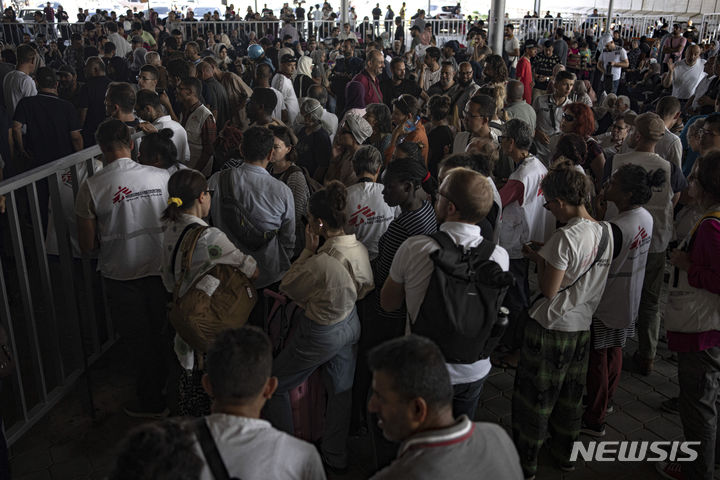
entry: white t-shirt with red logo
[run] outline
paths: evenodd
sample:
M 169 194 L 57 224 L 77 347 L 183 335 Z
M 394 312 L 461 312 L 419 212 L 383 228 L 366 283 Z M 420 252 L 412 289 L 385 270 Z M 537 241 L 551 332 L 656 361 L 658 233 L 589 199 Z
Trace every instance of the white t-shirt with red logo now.
M 351 186 L 347 190 L 347 201 L 346 212 L 348 224 L 350 231 L 354 230 L 357 238 L 367 249 L 371 262 L 378 254 L 378 241 L 385 232 L 390 224 L 401 212 L 400 207 L 391 207 L 386 204 L 382 195 L 383 185 L 375 182 L 360 182 Z
M 637 316 L 639 307 L 647 258 L 652 237 L 653 225 L 653 217 L 645 208 L 642 207 L 619 213 L 608 221 L 615 227 L 615 236 L 619 232 L 621 237 L 615 247 L 617 253 L 611 264 L 605 291 L 594 316 L 603 322 L 606 327 L 619 329 L 629 327 Z M 627 301 L 618 301 L 621 297 Z

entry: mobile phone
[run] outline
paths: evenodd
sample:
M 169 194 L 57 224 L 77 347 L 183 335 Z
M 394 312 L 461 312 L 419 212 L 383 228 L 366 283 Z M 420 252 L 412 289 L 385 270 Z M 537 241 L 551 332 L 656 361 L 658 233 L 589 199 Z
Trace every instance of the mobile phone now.
M 530 241 L 532 242 L 528 242 L 524 245 L 526 246 L 534 251 L 536 251 L 540 250 L 542 246 L 540 244 Z
M 413 121 L 409 120 L 408 120 L 404 123 L 403 130 L 406 133 L 410 133 L 416 130 L 416 125 Z

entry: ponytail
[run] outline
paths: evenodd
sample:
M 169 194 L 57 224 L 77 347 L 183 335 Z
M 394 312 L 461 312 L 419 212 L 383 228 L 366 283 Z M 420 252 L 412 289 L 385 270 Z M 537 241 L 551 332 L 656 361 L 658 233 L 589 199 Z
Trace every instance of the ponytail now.
M 660 187 L 665 183 L 666 179 L 665 171 L 660 169 L 648 171 L 640 165 L 628 164 L 620 167 L 614 174 L 615 181 L 619 182 L 621 191 L 625 193 L 631 193 L 630 202 L 633 205 L 644 205 L 652 198 L 653 189 Z
M 171 222 L 175 222 L 179 220 L 181 215 L 192 207 L 203 192 L 207 191 L 207 182 L 204 176 L 200 172 L 190 169 L 184 169 L 176 172 L 170 177 L 168 184 L 168 190 L 169 196 L 167 208 L 163 211 L 162 220 Z

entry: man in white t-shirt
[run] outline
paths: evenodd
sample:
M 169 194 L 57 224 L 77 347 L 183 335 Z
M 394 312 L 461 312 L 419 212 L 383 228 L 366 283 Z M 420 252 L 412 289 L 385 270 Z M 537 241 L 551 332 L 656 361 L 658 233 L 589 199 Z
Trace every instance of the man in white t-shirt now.
M 99 246 L 100 252 L 98 267 L 101 273 L 109 311 L 127 350 L 126 358 L 128 367 L 135 377 L 136 397 L 123 409 L 129 416 L 145 418 L 163 418 L 169 413 L 163 391 L 168 372 L 165 357 L 168 344 L 163 333 L 166 325 L 166 291 L 160 276 L 163 227 L 160 217 L 167 206 L 169 174 L 166 170 L 139 164 L 130 158 L 133 145 L 129 129 L 125 123 L 116 119 L 109 119 L 100 124 L 95 135 L 103 156 L 104 168 L 88 178 L 80 185 L 75 204 L 80 251 L 87 254 Z
M 354 231 L 357 238 L 367 249 L 371 262 L 378 254 L 378 241 L 390 224 L 400 213 L 400 208 L 388 206 L 382 194 L 384 186 L 376 181 L 383 162 L 382 155 L 374 146 L 366 145 L 359 148 L 352 158 L 353 168 L 359 182 L 347 188 L 346 212 L 348 221 L 348 232 Z
M 291 126 L 299 112 L 299 104 L 293 86 L 291 79 L 296 69 L 296 60 L 294 56 L 290 54 L 284 54 L 280 60 L 279 72 L 273 78 L 271 86 L 275 89 L 282 93 L 285 109 L 282 114 L 282 122 Z
M 665 262 L 666 251 L 673 232 L 673 208 L 687 183 L 680 169 L 673 163 L 669 162 L 655 153 L 656 143 L 664 136 L 666 128 L 664 122 L 657 114 L 649 112 L 638 116 L 634 120 L 634 132 L 630 142 L 634 151 L 614 156 L 609 170 L 613 171 L 627 164 L 640 165 L 648 171 L 662 169 L 665 173 L 665 183 L 653 192 L 651 199 L 645 206 L 653 218 L 653 232 L 646 267 L 637 321 L 638 349 L 633 358 L 637 371 L 644 375 L 649 375 L 653 368 L 653 363 L 656 352 L 660 324 L 659 305 Z M 608 214 L 616 214 L 608 208 Z
M 612 75 L 612 93 L 617 93 L 617 91 L 622 72 L 622 68 L 629 68 L 629 63 L 625 49 L 616 46 L 613 40 L 609 40 L 605 46 L 604 50 L 600 55 L 597 64 L 597 69 L 603 73 L 603 77 L 609 73 Z M 611 72 L 607 72 L 608 67 L 610 67 Z
M 512 24 L 507 24 L 505 27 L 503 51 L 508 67 L 510 77 L 514 78 L 518 60 L 520 55 L 518 38 L 513 35 L 514 27 Z
M 672 59 L 668 59 L 667 63 L 669 71 L 663 78 L 662 85 L 665 89 L 672 87 L 672 96 L 677 98 L 683 103 L 687 101 L 695 92 L 696 87 L 705 75 L 704 68 L 705 60 L 700 58 L 701 49 L 698 45 L 694 44 L 686 48 L 684 59 L 675 63 Z
M 657 143 L 655 147 L 655 153 L 672 163 L 677 167 L 681 168 L 683 152 L 682 142 L 678 136 L 670 131 L 670 128 L 674 127 L 680 117 L 681 111 L 681 103 L 675 96 L 665 96 L 660 99 L 656 106 L 656 112 L 662 119 L 665 125 L 665 132 L 663 136 Z
M 492 206 L 493 194 L 488 178 L 472 170 L 460 167 L 449 171 L 440 187 L 435 209 L 441 231 L 447 233 L 455 243 L 467 249 L 476 247 L 485 241 L 477 223 L 485 217 Z M 408 238 L 399 248 L 393 260 L 389 275 L 381 291 L 381 306 L 386 311 L 394 311 L 401 307 L 404 301 L 407 307 L 410 332 L 419 314 L 435 266 L 429 255 L 440 249 L 439 243 L 427 236 L 421 235 Z M 464 414 L 473 419 L 483 384 L 491 368 L 490 360 L 486 358 L 470 364 L 447 364 L 454 390 L 453 411 L 455 417 Z M 489 259 L 499 265 L 504 272 L 509 270 L 509 258 L 505 249 L 496 245 Z
M 313 445 L 273 428 L 268 421 L 260 419 L 260 411 L 279 385 L 277 378 L 271 376 L 272 366 L 272 345 L 266 334 L 256 327 L 245 327 L 240 329 L 226 330 L 218 336 L 207 355 L 206 373 L 202 379 L 203 387 L 213 400 L 211 414 L 204 419 L 217 450 L 228 471 L 230 477 L 246 479 L 251 478 L 265 478 L 295 480 L 326 479 L 319 453 Z M 201 480 L 211 480 L 218 477 L 211 471 L 200 439 L 195 447 L 199 455 L 206 460 L 201 476 Z

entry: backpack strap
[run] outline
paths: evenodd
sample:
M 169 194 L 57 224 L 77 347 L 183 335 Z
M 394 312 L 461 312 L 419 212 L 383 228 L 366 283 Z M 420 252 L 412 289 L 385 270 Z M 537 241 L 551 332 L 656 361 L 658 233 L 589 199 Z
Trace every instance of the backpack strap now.
M 279 178 L 283 183 L 287 184 L 288 179 L 291 174 L 297 172 L 303 173 L 302 169 L 296 165 L 295 164 L 291 164 L 280 176 Z
M 464 247 L 457 245 L 449 234 L 443 231 L 438 231 L 429 235 L 427 235 L 437 241 L 441 248 L 445 252 L 454 252 L 460 257 L 464 251 Z M 495 244 L 487 239 L 483 238 L 482 242 L 478 245 L 470 249 L 471 254 L 480 256 L 479 259 L 484 261 L 489 259 L 495 249 Z
M 200 418 L 193 421 L 194 430 L 205 458 L 208 466 L 215 480 L 232 480 L 225 464 L 220 455 L 211 432 L 206 422 L 205 418 Z
M 592 269 L 595 265 L 600 259 L 604 253 L 607 247 L 609 240 L 610 234 L 608 233 L 608 229 L 602 226 L 602 232 L 600 241 L 598 247 L 597 253 L 595 258 L 591 264 L 586 271 L 577 278 L 569 285 L 557 291 L 557 293 L 560 293 L 571 288 Z
M 193 229 L 187 229 L 183 231 L 184 237 L 179 240 L 175 247 L 180 246 L 178 253 L 182 253 L 182 260 L 180 273 L 177 277 L 173 294 L 176 299 L 179 293 L 180 287 L 188 272 L 189 272 L 192 261 L 193 254 L 200 237 L 209 227 L 196 224 L 192 224 Z

